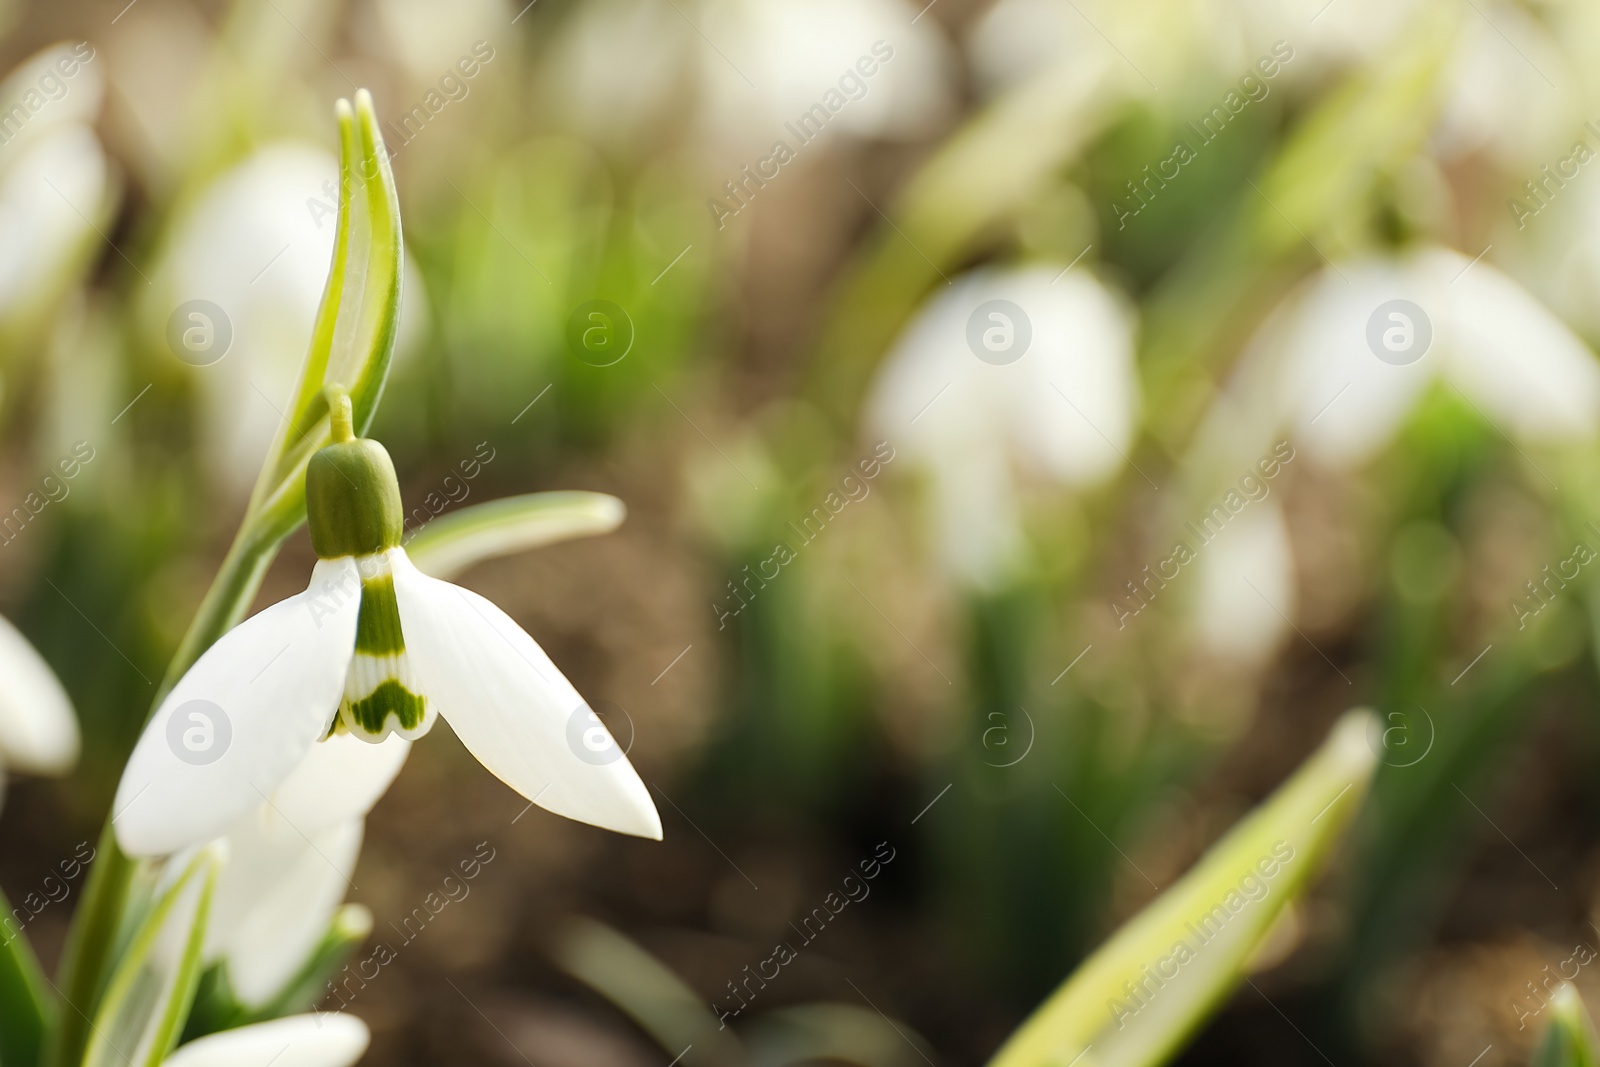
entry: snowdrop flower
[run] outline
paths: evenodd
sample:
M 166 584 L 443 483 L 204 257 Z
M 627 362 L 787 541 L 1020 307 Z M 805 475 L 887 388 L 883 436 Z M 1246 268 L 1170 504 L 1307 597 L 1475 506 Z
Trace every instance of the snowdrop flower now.
M 1586 117 L 1573 96 L 1556 87 L 1571 84 L 1575 76 L 1557 44 L 1536 18 L 1514 3 L 1486 4 L 1482 17 L 1467 19 L 1445 77 L 1445 98 L 1434 140 L 1435 152 L 1448 163 L 1486 151 L 1514 173 L 1537 170 L 1540 164 L 1552 161 L 1552 148 L 1569 149 L 1571 131 L 1578 130 Z
M 342 733 L 312 746 L 311 752 L 267 800 L 233 826 L 226 835 L 226 859 L 217 880 L 208 921 L 204 957 L 207 963 L 226 960 L 231 991 L 245 1006 L 258 1007 L 270 1002 L 302 967 L 330 925 L 350 883 L 363 837 L 363 818 L 395 779 L 408 753 L 410 743 L 395 734 L 376 746 Z
M 955 574 L 982 587 L 1000 580 L 1023 549 L 1014 482 L 1019 472 L 1075 488 L 1101 483 L 1121 468 L 1135 431 L 1139 394 L 1133 359 L 1133 321 L 1121 302 L 1085 271 L 1043 265 L 973 272 L 936 296 L 905 329 L 880 368 L 866 407 L 866 425 L 930 474 L 945 563 Z
M 166 1067 L 240 1067 L 245 1064 L 277 1067 L 349 1067 L 360 1059 L 369 1044 L 370 1034 L 364 1023 L 347 1013 L 292 1016 L 215 1033 L 182 1045 L 163 1061 Z
M 740 162 L 756 163 L 750 153 L 765 153 L 780 139 L 794 152 L 817 134 L 815 121 L 804 138 L 787 129 L 820 105 L 822 125 L 862 139 L 906 140 L 925 136 L 954 109 L 953 50 L 933 18 L 917 19 L 921 5 L 907 0 L 712 0 L 673 8 L 634 0 L 599 0 L 574 12 L 552 63 L 547 92 L 566 103 L 582 129 L 625 147 L 627 131 L 647 132 L 670 119 L 681 89 L 688 87 L 699 97 L 699 128 Z
M 35 773 L 60 774 L 75 762 L 79 748 L 79 735 L 75 716 L 65 691 L 45 661 L 9 622 L 0 616 L 0 772 L 14 768 Z
M 99 239 L 94 223 L 108 213 L 114 189 L 111 168 L 91 125 L 98 113 L 103 92 L 100 68 L 91 45 L 63 43 L 44 49 L 18 67 L 0 85 L 0 109 L 8 119 L 0 134 L 0 229 L 7 237 L 0 245 L 0 321 L 38 310 L 38 304 L 59 288 L 74 265 L 84 261 L 87 243 Z
M 1251 343 L 1229 393 L 1212 413 L 1206 432 L 1211 437 L 1237 437 L 1241 427 L 1256 421 L 1250 459 L 1286 427 L 1299 447 L 1327 466 L 1354 467 L 1381 450 L 1428 388 L 1438 384 L 1457 394 L 1503 431 L 1530 443 L 1590 440 L 1600 425 L 1600 371 L 1591 352 L 1571 330 L 1510 278 L 1486 263 L 1430 245 L 1392 258 L 1362 260 L 1323 271 L 1276 309 Z
M 1294 617 L 1296 602 L 1293 558 L 1285 516 L 1275 498 L 1249 503 L 1213 540 L 1197 548 L 1195 584 L 1189 608 L 1190 625 L 1206 651 L 1243 664 L 1258 664 L 1270 656 L 1289 633 L 1288 618 Z
M 830 121 L 855 136 L 895 140 L 912 139 L 928 133 L 950 110 L 954 100 L 949 77 L 954 56 L 934 19 L 917 19 L 919 5 L 906 0 L 719 0 L 705 7 L 706 24 L 713 28 L 724 57 L 707 48 L 702 55 L 708 129 L 740 131 L 764 148 L 773 137 L 783 137 L 785 123 L 795 123 L 819 102 L 835 114 Z M 867 75 L 856 64 L 865 57 L 874 73 Z M 830 90 L 838 100 L 825 100 Z
M 289 778 L 331 733 L 377 744 L 395 733 L 409 741 L 424 735 L 442 713 L 469 752 L 524 797 L 558 814 L 626 833 L 660 839 L 660 820 L 642 782 L 580 697 L 533 639 L 499 608 L 475 593 L 421 574 L 400 547 L 403 513 L 392 463 L 381 444 L 352 436 L 350 399 L 340 392 L 329 400 L 334 443 L 313 455 L 305 479 L 311 541 L 319 558 L 306 591 L 266 609 L 229 632 L 202 656 L 161 704 L 135 748 L 118 789 L 116 831 L 123 849 L 135 856 L 163 855 L 225 833 Z
M 1233 479 L 1282 438 L 1323 467 L 1356 468 L 1385 448 L 1428 389 L 1449 391 L 1503 432 L 1526 443 L 1584 442 L 1600 431 L 1600 366 L 1582 341 L 1514 281 L 1488 264 L 1433 245 L 1395 256 L 1343 263 L 1312 278 L 1268 316 L 1202 426 L 1191 466 Z M 1294 603 L 1293 558 L 1275 499 L 1251 504 L 1214 543 L 1199 550 L 1202 577 L 1192 616 L 1203 644 L 1214 650 L 1258 660 L 1286 634 Z

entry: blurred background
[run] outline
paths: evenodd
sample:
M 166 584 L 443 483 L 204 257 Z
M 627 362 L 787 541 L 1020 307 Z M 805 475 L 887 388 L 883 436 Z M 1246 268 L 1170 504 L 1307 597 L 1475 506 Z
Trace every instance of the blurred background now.
M 1087 953 L 1305 758 L 1342 710 L 1372 705 L 1382 770 L 1339 858 L 1180 1063 L 1526 1063 L 1553 972 L 1598 1004 L 1600 758 L 1594 642 L 1600 551 L 1600 8 L 1575 0 L 932 0 L 287 0 L 0 3 L 0 330 L 0 606 L 62 675 L 84 725 L 84 754 L 69 778 L 12 780 L 0 820 L 0 884 L 18 900 L 99 829 L 154 687 L 228 544 L 303 358 L 332 250 L 336 201 L 334 99 L 371 88 L 397 176 L 408 250 L 401 341 L 374 433 L 396 458 L 412 530 L 460 505 L 549 488 L 607 491 L 628 506 L 620 531 L 480 566 L 463 577 L 523 623 L 604 718 L 652 789 L 667 832 L 662 844 L 617 837 L 526 808 L 439 729 L 372 814 L 352 892 L 396 957 L 343 1001 L 375 1031 L 368 1064 L 759 1064 L 797 1019 L 822 1020 L 884 1064 L 978 1064 Z M 410 939 L 399 926 L 461 861 L 490 854 L 469 893 Z M 269 574 L 258 608 L 300 589 L 313 555 L 301 531 Z M 28 931 L 50 967 L 72 911 L 42 912 Z M 746 981 L 785 939 L 799 950 L 771 981 Z M 688 988 L 726 1032 L 668 1002 Z

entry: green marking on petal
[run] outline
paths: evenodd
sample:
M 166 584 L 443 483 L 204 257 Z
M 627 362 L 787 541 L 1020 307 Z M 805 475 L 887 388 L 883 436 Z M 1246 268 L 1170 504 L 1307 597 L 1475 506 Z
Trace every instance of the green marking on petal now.
M 362 595 L 358 618 L 355 651 L 374 656 L 399 655 L 405 652 L 405 644 L 400 622 L 392 575 L 386 571 L 378 577 L 362 580 Z
M 349 703 L 347 715 L 369 736 L 384 733 L 387 718 L 392 714 L 403 730 L 414 730 L 421 724 L 425 716 L 426 702 L 424 698 L 410 692 L 399 680 L 389 679 L 383 682 L 366 697 Z

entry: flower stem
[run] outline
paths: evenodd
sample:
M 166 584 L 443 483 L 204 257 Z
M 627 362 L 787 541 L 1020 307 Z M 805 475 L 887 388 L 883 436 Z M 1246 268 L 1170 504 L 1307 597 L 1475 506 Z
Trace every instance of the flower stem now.
M 117 813 L 113 812 L 104 824 L 84 890 L 84 897 L 63 951 L 58 988 L 64 1004 L 48 1046 L 45 1067 L 72 1067 L 82 1061 L 92 1018 L 108 980 L 128 892 L 139 862 L 129 857 L 118 847 L 112 825 Z M 273 522 L 271 512 L 246 518 L 166 671 L 146 718 L 153 714 L 170 690 L 201 655 L 242 618 L 259 589 L 262 580 L 284 538 L 303 520 L 303 507 L 295 518 Z

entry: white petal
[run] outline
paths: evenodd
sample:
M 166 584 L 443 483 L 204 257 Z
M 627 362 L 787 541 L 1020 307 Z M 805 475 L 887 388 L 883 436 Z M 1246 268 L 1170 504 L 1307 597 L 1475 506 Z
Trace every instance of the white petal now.
M 265 800 L 289 776 L 331 724 L 353 652 L 359 603 L 359 573 L 353 558 L 318 562 L 307 591 L 271 606 L 233 629 L 211 647 L 176 685 L 146 727 L 127 765 L 114 802 L 114 824 L 119 843 L 132 856 L 155 856 L 219 836 Z
M 1491 420 L 1508 433 L 1526 440 L 1588 440 L 1600 425 L 1600 365 L 1585 344 L 1559 319 L 1510 278 L 1482 261 L 1468 267 L 1469 259 L 1454 252 L 1438 250 L 1430 256 L 1432 269 L 1439 275 L 1459 275 L 1449 288 L 1452 326 L 1447 376 Z
M 206 959 L 226 956 L 231 987 L 245 1006 L 259 1006 L 270 1000 L 300 969 L 328 927 L 348 888 L 359 852 L 364 827 L 358 818 L 311 833 L 287 825 L 264 807 L 241 821 L 228 835 L 228 859 L 218 879 L 207 931 Z
M 1275 499 L 1247 503 L 1244 510 L 1233 516 L 1208 542 L 1190 541 L 1199 558 L 1194 619 L 1202 645 L 1214 652 L 1247 662 L 1258 662 L 1271 654 L 1285 635 L 1295 611 L 1295 589 L 1293 563 L 1286 524 Z
M 392 554 L 395 588 L 406 646 L 423 689 L 468 750 L 495 775 L 530 800 L 557 814 L 617 831 L 660 840 L 660 819 L 641 780 L 579 695 L 530 635 L 492 603 L 472 591 L 422 575 L 399 549 Z
M 181 1046 L 163 1062 L 169 1067 L 351 1067 L 366 1050 L 370 1037 L 367 1027 L 358 1018 L 342 1013 L 317 1013 L 288 1017 L 216 1033 Z
M 1291 413 L 1294 436 L 1314 458 L 1335 466 L 1356 466 L 1386 445 L 1429 384 L 1434 381 L 1443 358 L 1440 353 L 1448 323 L 1448 299 L 1430 271 L 1418 271 L 1410 261 L 1365 261 L 1344 264 L 1337 273 L 1327 269 L 1291 300 L 1288 314 L 1273 317 L 1253 346 L 1271 350 L 1259 361 L 1273 373 L 1283 373 L 1282 401 Z M 1393 300 L 1407 300 L 1422 308 L 1433 326 L 1430 350 L 1412 362 L 1400 365 L 1379 359 L 1368 343 L 1369 324 L 1382 306 Z
M 271 804 L 262 815 L 311 836 L 334 824 L 365 817 L 397 776 L 409 752 L 410 742 L 395 734 L 375 745 L 346 734 L 335 734 L 312 745 L 309 753 L 271 796 Z
M 0 247 L 0 315 L 24 314 L 34 302 L 63 281 L 84 241 L 94 237 L 95 221 L 105 216 L 110 188 L 110 168 L 101 145 L 88 125 L 72 124 L 49 129 L 10 167 L 0 170 L 0 231 L 8 236 Z
M 46 773 L 62 773 L 75 762 L 79 748 L 78 726 L 68 697 L 50 668 L 26 640 L 10 623 L 0 616 L 0 755 L 6 764 L 18 769 Z
M 1100 483 L 1123 465 L 1139 406 L 1131 320 L 1109 291 L 1082 270 L 1061 274 L 1063 264 L 970 273 L 922 308 L 895 344 L 878 372 L 867 407 L 867 424 L 918 462 L 934 467 L 961 462 L 972 451 L 1004 441 L 1020 464 L 1070 486 Z M 974 321 L 1009 334 L 1009 343 L 1020 347 L 1024 331 L 1032 336 L 1019 357 L 999 364 L 981 360 L 968 339 Z M 985 306 L 1003 300 L 1017 310 Z

